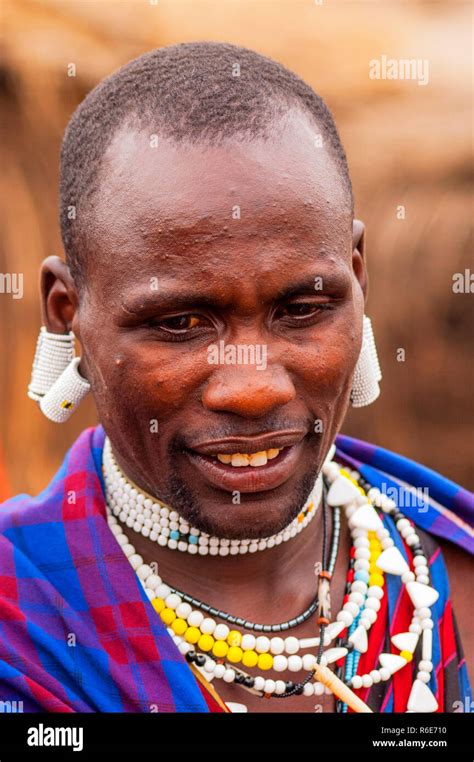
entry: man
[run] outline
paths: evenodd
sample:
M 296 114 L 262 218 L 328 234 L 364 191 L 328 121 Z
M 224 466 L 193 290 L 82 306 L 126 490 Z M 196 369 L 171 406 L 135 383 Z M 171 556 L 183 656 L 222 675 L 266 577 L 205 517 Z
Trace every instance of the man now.
M 335 462 L 332 447 L 354 393 L 367 289 L 363 224 L 353 218 L 352 192 L 344 152 L 331 116 L 321 99 L 295 75 L 259 54 L 229 45 L 197 42 L 149 52 L 102 82 L 73 114 L 62 148 L 61 221 L 67 262 L 51 256 L 42 265 L 43 319 L 51 346 L 72 330 L 82 346 L 80 373 L 72 394 L 39 388 L 40 355 L 30 389 L 45 413 L 63 415 L 91 385 L 102 427 L 82 434 L 50 488 L 35 500 L 23 496 L 6 503 L 1 510 L 3 590 L 0 603 L 2 699 L 24 701 L 27 710 L 72 711 L 273 711 L 377 711 L 462 711 L 471 694 L 442 559 L 430 530 L 446 543 L 453 585 L 467 573 L 472 539 L 466 492 L 418 466 L 349 438 L 339 438 Z M 301 661 L 302 640 L 324 635 L 332 626 L 335 665 L 346 695 L 326 689 L 317 644 Z M 403 496 L 408 483 L 434 491 L 416 510 L 393 507 L 370 489 L 389 483 Z M 430 603 L 413 602 L 403 588 L 415 579 L 417 557 L 423 567 L 416 585 L 425 585 Z M 467 600 L 455 586 L 453 593 L 464 639 L 470 637 Z M 373 615 L 359 625 L 360 609 L 372 589 Z M 391 572 L 376 560 L 387 549 L 397 550 Z M 326 485 L 322 503 L 318 476 L 325 462 Z M 359 506 L 369 518 L 366 524 L 350 519 Z M 381 524 L 377 503 L 393 512 Z M 433 628 L 433 637 L 421 637 L 423 620 Z M 333 567 L 328 552 L 329 525 L 333 534 Z M 387 668 L 377 662 L 382 651 L 392 657 Z M 401 632 L 404 643 L 396 648 L 389 639 Z M 339 528 L 338 505 L 348 510 Z M 277 627 L 301 615 L 297 626 Z

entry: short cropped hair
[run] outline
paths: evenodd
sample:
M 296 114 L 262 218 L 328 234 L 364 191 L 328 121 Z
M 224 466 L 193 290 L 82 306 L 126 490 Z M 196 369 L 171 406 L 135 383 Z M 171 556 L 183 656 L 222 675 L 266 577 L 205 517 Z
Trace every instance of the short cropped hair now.
M 84 270 L 81 254 L 81 216 L 93 209 L 93 198 L 99 187 L 100 171 L 105 151 L 120 128 L 128 121 L 140 129 L 149 127 L 167 137 L 180 141 L 212 143 L 236 135 L 252 138 L 267 134 L 275 120 L 292 108 L 299 107 L 313 118 L 340 171 L 341 179 L 348 194 L 350 209 L 353 214 L 353 195 L 346 156 L 330 110 L 320 96 L 300 78 L 281 64 L 251 50 L 230 44 L 211 42 L 182 43 L 153 50 L 128 63 L 96 86 L 76 109 L 65 132 L 61 152 L 60 207 L 61 232 L 67 261 L 75 281 L 83 282 Z

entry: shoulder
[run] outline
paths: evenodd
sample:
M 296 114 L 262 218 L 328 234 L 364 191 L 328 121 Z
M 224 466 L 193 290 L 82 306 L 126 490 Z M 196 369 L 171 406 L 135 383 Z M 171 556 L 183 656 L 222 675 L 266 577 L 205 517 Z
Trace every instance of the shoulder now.
M 20 494 L 6 500 L 0 504 L 0 534 L 7 532 L 10 528 L 21 524 L 24 513 L 32 503 L 33 499 L 30 495 L 24 494 Z

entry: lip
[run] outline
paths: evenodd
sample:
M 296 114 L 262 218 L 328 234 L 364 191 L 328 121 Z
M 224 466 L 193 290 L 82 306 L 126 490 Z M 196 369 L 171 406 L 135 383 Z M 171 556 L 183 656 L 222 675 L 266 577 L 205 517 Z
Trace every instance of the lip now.
M 269 449 L 280 449 L 292 446 L 297 444 L 303 440 L 307 432 L 299 430 L 286 430 L 284 431 L 272 432 L 259 435 L 252 437 L 230 437 L 189 445 L 188 444 L 187 449 L 202 455 L 210 456 L 220 454 L 234 454 L 241 453 L 250 454 Z
M 268 461 L 266 465 L 257 467 L 245 466 L 237 468 L 224 464 L 207 454 L 193 450 L 185 450 L 187 457 L 209 484 L 222 490 L 231 492 L 236 491 L 243 493 L 257 493 L 274 489 L 285 483 L 295 471 L 303 445 L 303 438 L 294 444 L 284 445 L 285 449 L 275 459 Z M 232 450 L 224 449 L 229 447 L 230 439 L 222 445 L 220 450 L 213 449 L 212 454 L 225 453 L 232 454 Z M 265 447 L 260 445 L 252 450 L 240 449 L 241 452 L 257 452 L 261 449 L 270 449 L 274 444 Z M 236 448 L 233 453 L 240 452 Z M 217 443 L 213 443 L 214 449 Z

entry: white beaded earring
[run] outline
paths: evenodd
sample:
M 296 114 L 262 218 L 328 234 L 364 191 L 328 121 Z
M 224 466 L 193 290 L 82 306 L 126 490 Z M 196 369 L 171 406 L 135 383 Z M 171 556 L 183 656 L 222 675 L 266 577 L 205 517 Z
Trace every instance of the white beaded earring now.
M 43 325 L 40 330 L 33 363 L 31 379 L 28 389 L 28 396 L 35 401 L 39 402 L 43 396 L 47 393 L 53 384 L 74 358 L 74 334 L 70 332 L 66 334 L 49 333 Z
M 55 422 L 65 422 L 72 414 L 80 402 L 90 390 L 90 384 L 79 374 L 78 367 L 81 358 L 75 358 L 74 341 L 74 335 L 71 331 L 67 334 L 56 334 L 48 332 L 44 326 L 40 331 L 33 363 L 31 380 L 28 389 L 28 396 L 39 404 L 40 408 L 46 417 Z
M 351 394 L 351 403 L 353 407 L 362 407 L 370 404 L 376 400 L 380 393 L 380 388 L 379 383 L 382 379 L 382 375 L 376 349 L 374 336 L 370 319 L 364 315 L 363 320 L 363 334 L 361 351 L 355 369 L 353 379 L 353 384 Z

